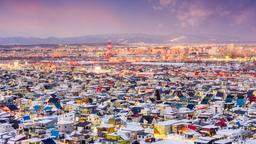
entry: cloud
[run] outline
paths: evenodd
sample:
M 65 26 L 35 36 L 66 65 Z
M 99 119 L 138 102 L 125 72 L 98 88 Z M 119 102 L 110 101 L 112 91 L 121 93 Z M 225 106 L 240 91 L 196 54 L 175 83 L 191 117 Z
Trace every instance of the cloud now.
M 86 34 L 109 33 L 115 30 L 125 30 L 125 25 L 122 18 L 118 17 L 118 15 L 110 9 L 98 6 L 98 7 L 83 6 L 77 5 L 63 5 L 56 7 L 51 6 L 47 6 L 43 4 L 33 3 L 27 3 L 27 7 L 25 7 L 25 3 L 15 3 L 16 5 L 7 4 L 6 9 L 6 13 L 0 13 L 1 20 L 0 27 L 0 32 L 9 34 L 10 35 L 22 35 L 29 36 L 36 35 L 41 37 L 54 36 L 68 37 L 71 36 L 78 36 Z
M 243 10 L 232 16 L 233 19 L 236 24 L 242 24 L 247 23 L 251 21 L 255 18 L 256 15 L 254 11 L 250 9 L 245 9 L 247 10 Z
M 192 26 L 192 27 L 200 25 L 200 23 L 207 19 L 210 16 L 214 13 L 212 10 L 210 10 L 198 5 L 185 5 L 184 7 L 178 10 L 176 16 L 180 23 L 182 27 L 185 27 Z M 187 10 L 184 10 L 185 9 Z
M 174 6 L 176 4 L 176 0 L 157 0 L 158 2 L 158 3 L 153 5 L 153 10 L 158 11 L 162 10 L 167 7 L 172 6 Z M 152 2 L 152 0 L 149 0 L 149 2 Z
M 202 0 L 157 0 L 157 3 L 154 3 L 153 10 L 158 11 L 169 11 L 170 15 L 170 18 L 175 17 L 180 26 L 185 27 L 194 27 L 202 25 L 206 23 L 212 22 L 213 25 L 237 25 L 244 24 L 249 22 L 251 24 L 256 22 L 255 18 L 256 16 L 256 11 L 255 7 L 256 3 L 254 0 L 244 0 L 233 2 L 233 0 L 225 0 L 227 1 L 219 0 L 210 1 Z M 155 0 L 150 0 L 153 1 Z
M 172 5 L 172 6 L 176 4 L 176 0 L 159 0 L 159 4 L 162 6 L 165 6 Z
M 163 7 L 161 6 L 155 6 L 154 4 L 153 9 L 153 10 L 158 11 L 163 9 Z
M 165 26 L 161 23 L 158 23 L 157 26 L 158 29 L 160 29 L 164 27 Z

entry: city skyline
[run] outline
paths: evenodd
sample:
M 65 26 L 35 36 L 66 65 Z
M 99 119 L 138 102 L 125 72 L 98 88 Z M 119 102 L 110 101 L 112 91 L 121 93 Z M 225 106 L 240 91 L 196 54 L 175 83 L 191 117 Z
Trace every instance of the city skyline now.
M 113 34 L 136 33 L 144 33 L 158 35 L 185 34 L 192 34 L 207 35 L 211 34 L 233 36 L 242 37 L 249 40 L 253 40 L 256 32 L 256 9 L 255 11 L 256 1 L 252 0 L 224 0 L 226 1 L 216 0 L 212 1 L 208 0 L 181 0 L 142 0 L 138 1 L 134 0 L 125 1 L 111 0 L 106 1 L 100 0 L 88 1 L 76 0 L 72 1 L 62 0 L 14 0 L 10 1 L 6 0 L 0 0 L 0 16 L 1 20 L 0 27 L 0 37 L 13 37 L 17 36 L 30 37 L 69 37 L 99 34 Z

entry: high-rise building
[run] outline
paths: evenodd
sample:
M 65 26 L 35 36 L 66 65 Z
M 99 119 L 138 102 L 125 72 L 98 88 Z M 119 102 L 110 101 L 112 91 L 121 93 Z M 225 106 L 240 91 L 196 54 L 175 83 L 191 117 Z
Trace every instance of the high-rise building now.
M 106 47 L 105 57 L 106 59 L 110 59 L 112 56 L 112 42 L 110 41 L 108 41 L 107 48 Z

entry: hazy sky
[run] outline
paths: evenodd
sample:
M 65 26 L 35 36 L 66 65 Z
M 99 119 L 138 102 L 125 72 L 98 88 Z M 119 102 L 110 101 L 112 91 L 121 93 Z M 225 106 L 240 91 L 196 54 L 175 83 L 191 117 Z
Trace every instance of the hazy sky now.
M 93 34 L 104 34 L 108 33 L 112 34 L 121 33 L 137 33 L 160 34 L 172 34 L 176 33 L 189 34 L 216 34 L 241 36 L 250 39 L 256 38 L 256 0 L 0 0 L 0 37 L 13 36 L 33 36 L 42 37 L 57 36 L 62 37 L 77 36 Z

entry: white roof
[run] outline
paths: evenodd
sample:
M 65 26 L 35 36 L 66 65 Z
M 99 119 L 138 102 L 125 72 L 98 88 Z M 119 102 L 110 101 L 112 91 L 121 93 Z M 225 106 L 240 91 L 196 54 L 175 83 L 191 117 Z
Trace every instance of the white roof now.
M 26 136 L 24 135 L 23 135 L 19 134 L 21 135 L 17 135 L 9 140 L 13 141 L 16 141 Z
M 195 142 L 200 143 L 207 143 L 215 138 L 209 137 L 200 137 L 196 139 L 195 138 Z
M 180 140 L 162 140 L 157 142 L 151 143 L 154 144 L 190 144 L 192 143 Z
M 46 119 L 38 121 L 38 123 L 46 124 L 52 122 L 54 120 L 49 119 Z
M 212 125 L 208 125 L 201 127 L 204 128 L 209 129 L 214 128 L 218 128 L 218 126 Z
M 30 138 L 32 139 L 27 139 L 23 141 L 22 140 L 22 144 L 28 142 L 32 143 L 39 142 L 42 140 L 38 138 Z
M 232 142 L 234 140 L 228 139 L 223 139 L 221 140 L 215 141 L 215 144 L 224 144 Z
M 239 129 L 221 129 L 223 130 L 218 130 L 217 133 L 219 135 L 229 136 L 241 134 L 241 130 Z
M 142 131 L 145 129 L 143 128 L 137 123 L 128 123 L 126 127 L 124 128 L 123 129 L 123 130 L 128 131 Z
M 245 141 L 245 144 L 255 144 L 256 142 L 256 140 L 254 139 L 249 139 Z
M 156 125 L 172 125 L 180 122 L 182 121 L 176 120 L 167 120 L 169 121 L 164 121 L 156 123 Z

